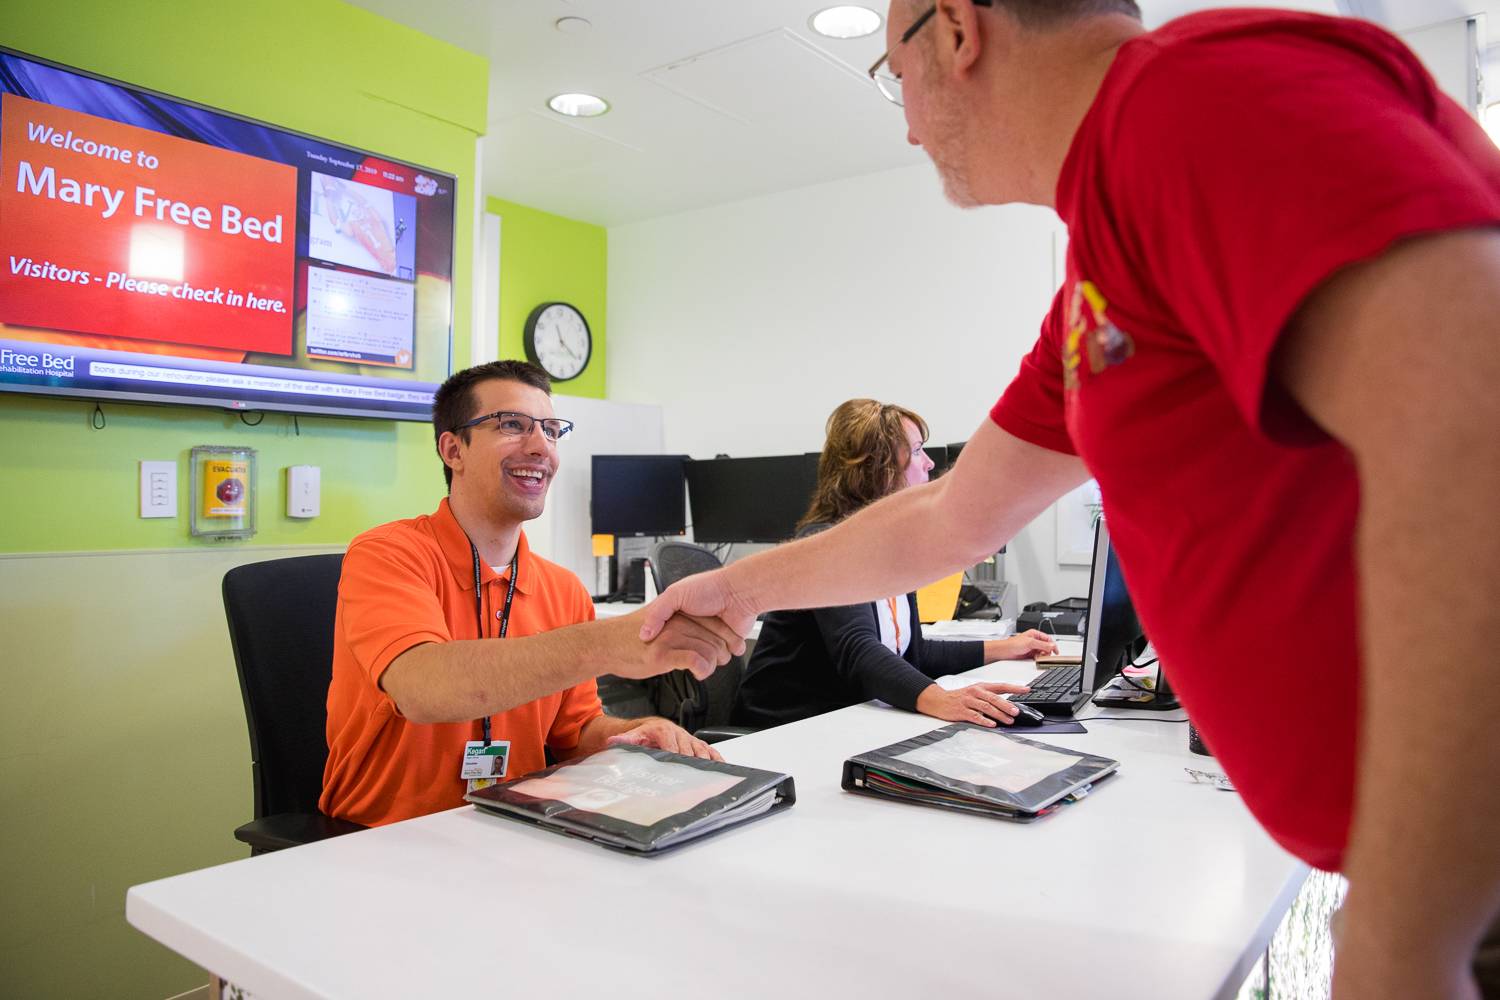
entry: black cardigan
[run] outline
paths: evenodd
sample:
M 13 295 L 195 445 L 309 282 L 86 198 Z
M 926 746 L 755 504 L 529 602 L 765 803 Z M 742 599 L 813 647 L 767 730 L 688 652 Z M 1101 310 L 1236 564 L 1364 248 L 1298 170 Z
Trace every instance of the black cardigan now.
M 910 643 L 901 657 L 880 641 L 877 604 L 775 612 L 765 617 L 739 693 L 734 722 L 739 725 L 769 727 L 802 719 L 877 698 L 903 710 L 914 711 L 918 695 L 932 683 L 932 678 L 971 669 L 983 663 L 983 641 L 936 641 L 923 638 L 914 594 L 908 594 Z

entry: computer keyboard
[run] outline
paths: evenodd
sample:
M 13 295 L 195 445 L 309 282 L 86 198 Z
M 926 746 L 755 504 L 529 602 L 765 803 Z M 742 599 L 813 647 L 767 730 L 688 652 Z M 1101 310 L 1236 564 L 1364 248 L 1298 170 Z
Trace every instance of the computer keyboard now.
M 1048 669 L 1029 682 L 1030 691 L 1025 694 L 1013 695 L 1010 700 L 1019 703 L 1046 702 L 1066 702 L 1081 691 L 1082 675 L 1082 666 L 1074 666 L 1061 666 Z

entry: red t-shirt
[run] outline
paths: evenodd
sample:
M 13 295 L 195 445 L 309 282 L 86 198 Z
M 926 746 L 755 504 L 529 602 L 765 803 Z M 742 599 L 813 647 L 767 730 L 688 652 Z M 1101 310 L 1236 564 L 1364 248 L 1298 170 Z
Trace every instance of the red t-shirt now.
M 382 525 L 356 537 L 345 554 L 336 613 L 332 678 L 327 698 L 329 750 L 319 808 L 327 814 L 368 825 L 379 825 L 462 805 L 466 784 L 459 776 L 465 742 L 482 736 L 477 721 L 417 725 L 408 721 L 378 683 L 387 666 L 403 653 L 422 643 L 480 638 L 475 610 L 472 551 L 445 498 L 434 514 Z M 544 746 L 564 751 L 577 747 L 584 726 L 603 711 L 592 679 L 491 716 L 492 739 L 511 741 L 507 776 L 519 776 L 546 766 Z M 532 553 L 523 531 L 519 538 L 516 588 L 507 635 L 516 639 L 594 619 L 593 603 L 580 581 L 571 572 Z M 483 638 L 496 638 L 509 580 L 509 568 L 481 567 Z
M 1338 869 L 1347 839 L 1353 802 L 1360 675 L 1354 547 L 1359 488 L 1350 454 L 1320 431 L 1270 376 L 1271 352 L 1300 303 L 1335 271 L 1419 233 L 1500 223 L 1500 152 L 1471 118 L 1442 94 L 1414 56 L 1393 36 L 1366 22 L 1283 12 L 1228 10 L 1186 16 L 1124 45 L 1077 134 L 1060 176 L 1056 205 L 1071 234 L 1066 279 L 1033 350 L 991 414 L 1000 428 L 1037 445 L 1082 456 L 1100 484 L 1112 537 L 1140 616 L 1190 714 L 1252 811 L 1282 845 L 1318 868 Z

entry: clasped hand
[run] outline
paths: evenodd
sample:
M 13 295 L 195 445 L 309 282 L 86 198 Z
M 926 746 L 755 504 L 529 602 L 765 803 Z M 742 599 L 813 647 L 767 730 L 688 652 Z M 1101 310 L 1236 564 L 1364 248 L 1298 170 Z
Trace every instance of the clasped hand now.
M 716 618 L 684 614 L 673 614 L 649 641 L 643 642 L 642 624 L 649 609 L 643 609 L 621 620 L 619 641 L 632 651 L 614 671 L 621 676 L 636 678 L 651 677 L 674 670 L 687 670 L 700 680 L 705 679 L 733 656 L 742 654 L 746 647 L 745 640 L 722 621 Z

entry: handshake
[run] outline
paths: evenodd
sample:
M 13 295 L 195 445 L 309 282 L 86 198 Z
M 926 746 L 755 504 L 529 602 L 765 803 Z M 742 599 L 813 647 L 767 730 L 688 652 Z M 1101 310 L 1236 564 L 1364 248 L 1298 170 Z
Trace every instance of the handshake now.
M 746 649 L 745 640 L 756 618 L 756 612 L 734 593 L 721 569 L 681 580 L 640 611 L 616 620 L 619 640 L 631 650 L 614 672 L 623 677 L 644 678 L 675 670 L 688 670 L 701 681 Z

